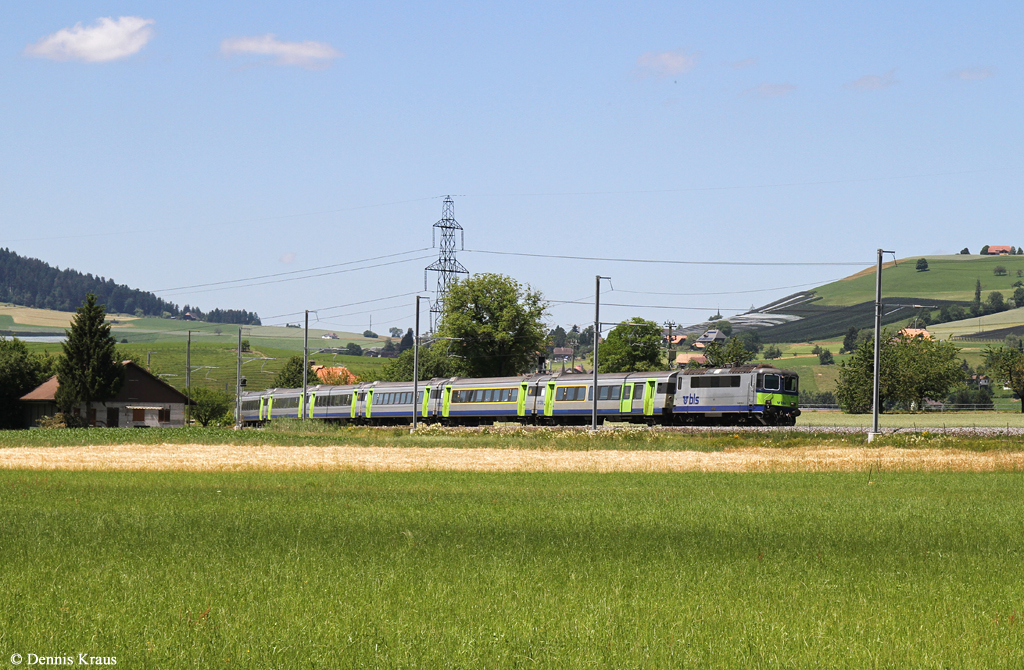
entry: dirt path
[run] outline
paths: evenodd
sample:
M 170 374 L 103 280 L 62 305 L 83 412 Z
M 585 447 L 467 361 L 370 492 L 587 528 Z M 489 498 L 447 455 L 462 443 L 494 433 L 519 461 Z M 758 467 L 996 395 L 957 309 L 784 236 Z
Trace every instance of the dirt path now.
M 787 449 L 744 448 L 719 452 L 598 450 L 594 451 L 570 451 L 495 449 L 411 448 L 338 446 L 334 447 L 250 447 L 193 445 L 122 445 L 108 446 L 0 449 L 0 469 L 149 471 L 433 471 L 522 472 L 828 472 L 882 470 L 983 472 L 1024 470 L 1024 452 L 969 452 L 949 450 L 875 448 L 809 448 Z

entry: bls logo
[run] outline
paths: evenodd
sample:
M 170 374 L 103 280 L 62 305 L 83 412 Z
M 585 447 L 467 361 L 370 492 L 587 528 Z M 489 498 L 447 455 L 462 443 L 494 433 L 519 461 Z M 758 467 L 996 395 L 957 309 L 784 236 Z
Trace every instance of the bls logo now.
M 699 396 L 691 393 L 691 394 L 682 396 L 681 401 L 682 405 L 695 405 L 699 404 Z

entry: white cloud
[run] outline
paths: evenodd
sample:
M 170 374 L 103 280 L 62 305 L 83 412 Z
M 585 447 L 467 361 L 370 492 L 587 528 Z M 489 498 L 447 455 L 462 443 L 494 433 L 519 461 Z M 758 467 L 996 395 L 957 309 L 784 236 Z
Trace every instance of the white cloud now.
M 856 80 L 845 85 L 844 88 L 852 90 L 868 91 L 883 90 L 900 82 L 894 78 L 895 68 L 881 75 L 865 75 Z
M 106 62 L 126 57 L 137 53 L 152 39 L 154 32 L 151 27 L 155 20 L 129 16 L 119 17 L 116 21 L 109 17 L 99 18 L 94 25 L 85 28 L 79 23 L 73 27 L 62 29 L 26 47 L 24 51 L 25 55 L 56 60 L 78 60 L 86 62 Z
M 272 56 L 278 65 L 296 65 L 309 68 L 326 66 L 333 60 L 345 55 L 326 43 L 313 41 L 295 42 L 287 42 L 279 40 L 272 34 L 255 37 L 240 37 L 224 39 L 221 44 L 221 53 L 226 56 L 249 55 Z
M 762 98 L 767 98 L 782 97 L 788 95 L 796 90 L 797 86 L 787 83 L 775 84 L 763 83 L 756 87 L 746 90 L 744 94 Z
M 701 54 L 697 52 L 687 54 L 683 49 L 673 51 L 647 52 L 638 57 L 636 64 L 639 71 L 643 74 L 663 77 L 687 73 L 694 68 Z
M 969 81 L 980 80 L 992 77 L 995 73 L 994 68 L 983 67 L 978 68 L 967 68 L 949 73 L 948 78 Z

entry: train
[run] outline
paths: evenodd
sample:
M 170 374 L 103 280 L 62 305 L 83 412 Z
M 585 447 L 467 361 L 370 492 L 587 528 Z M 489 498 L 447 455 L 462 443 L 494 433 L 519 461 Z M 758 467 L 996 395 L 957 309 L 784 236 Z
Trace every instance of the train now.
M 438 378 L 422 381 L 416 390 L 412 382 L 366 382 L 348 385 L 308 385 L 305 397 L 301 388 L 243 392 L 240 401 L 240 422 L 247 426 L 258 426 L 277 418 L 309 418 L 358 425 L 411 425 L 415 413 L 418 422 L 458 426 L 490 425 L 501 422 L 528 425 L 590 425 L 593 416 L 594 376 L 576 373 L 557 373 L 495 378 Z M 792 426 L 800 414 L 798 406 L 799 380 L 797 373 L 762 364 L 737 367 L 625 373 L 604 373 L 597 376 L 597 422 L 622 422 L 651 425 L 731 425 Z

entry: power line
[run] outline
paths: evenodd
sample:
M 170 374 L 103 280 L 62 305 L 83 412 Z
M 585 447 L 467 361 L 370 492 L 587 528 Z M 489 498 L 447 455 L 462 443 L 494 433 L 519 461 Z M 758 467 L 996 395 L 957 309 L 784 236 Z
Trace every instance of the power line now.
M 863 262 L 756 262 L 734 261 L 702 261 L 622 258 L 543 254 L 501 251 L 467 249 L 466 253 L 476 253 L 552 259 L 653 264 L 694 265 L 735 266 L 851 266 L 864 267 L 870 264 Z
M 411 250 L 364 259 L 297 270 L 238 279 L 213 282 L 184 286 L 156 289 L 154 292 L 174 291 L 186 289 L 199 288 L 269 278 L 316 271 L 330 268 L 339 267 L 368 262 L 414 253 L 429 251 L 430 247 L 421 249 Z
M 282 283 L 358 271 L 371 269 L 427 259 L 432 256 L 419 256 L 416 257 L 376 264 L 362 267 L 337 270 L 299 277 L 295 277 L 245 284 L 241 284 L 234 286 L 215 288 L 210 288 L 197 291 L 179 291 L 175 293 L 165 293 L 165 295 L 173 295 L 183 293 L 202 293 L 266 285 Z

